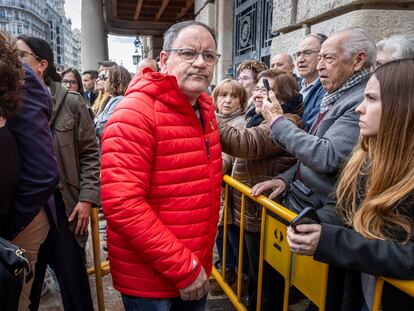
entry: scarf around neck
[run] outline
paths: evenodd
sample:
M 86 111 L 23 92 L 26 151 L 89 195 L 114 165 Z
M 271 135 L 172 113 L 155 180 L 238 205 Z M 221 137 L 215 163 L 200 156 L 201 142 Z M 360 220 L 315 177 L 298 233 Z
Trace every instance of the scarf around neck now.
M 229 115 L 224 115 L 218 112 L 216 112 L 216 118 L 222 121 L 227 122 L 227 123 L 240 116 L 241 114 L 242 116 L 241 110 L 239 107 L 238 109 Z
M 335 91 L 331 93 L 325 93 L 320 106 L 320 113 L 326 112 L 326 111 L 330 110 L 336 101 L 348 90 L 354 86 L 359 83 L 364 79 L 370 74 L 370 69 L 366 68 L 355 73 L 347 80 L 342 84 L 340 88 Z

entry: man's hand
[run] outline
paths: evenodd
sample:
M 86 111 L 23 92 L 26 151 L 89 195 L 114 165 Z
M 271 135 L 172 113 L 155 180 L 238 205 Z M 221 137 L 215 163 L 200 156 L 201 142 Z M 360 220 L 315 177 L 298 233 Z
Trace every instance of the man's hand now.
M 269 199 L 273 199 L 277 197 L 277 196 L 285 191 L 287 186 L 285 182 L 281 179 L 272 179 L 267 181 L 266 181 L 256 184 L 252 189 L 251 193 L 253 196 L 257 196 L 269 190 L 273 192 L 269 195 Z
M 269 95 L 268 99 L 266 98 L 263 100 L 262 115 L 266 121 L 271 121 L 281 115 L 283 115 L 283 110 L 273 91 L 269 91 Z
M 296 226 L 297 233 L 289 226 L 287 229 L 287 240 L 290 248 L 292 252 L 302 255 L 313 256 L 319 242 L 321 231 L 321 225 L 317 224 L 304 224 Z
M 202 267 L 200 272 L 199 274 L 192 284 L 191 283 L 188 287 L 179 290 L 181 299 L 184 300 L 198 300 L 205 296 L 208 293 L 209 289 L 209 282 L 207 276 L 203 267 Z
M 75 229 L 75 234 L 80 234 L 82 235 L 86 233 L 89 222 L 90 212 L 92 204 L 89 202 L 78 202 L 68 220 L 70 223 L 74 220 L 76 216 L 78 217 L 76 231 Z
M 4 127 L 6 123 L 6 119 L 2 117 L 0 117 L 0 128 Z

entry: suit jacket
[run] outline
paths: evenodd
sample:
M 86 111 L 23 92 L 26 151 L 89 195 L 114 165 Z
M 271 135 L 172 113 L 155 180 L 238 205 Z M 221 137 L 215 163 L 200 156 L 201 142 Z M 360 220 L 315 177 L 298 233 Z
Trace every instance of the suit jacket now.
M 90 91 L 85 91 L 84 94 L 84 98 L 85 98 L 87 102 L 89 107 L 91 107 L 94 103 L 95 99 L 97 98 L 98 94 L 97 94 L 98 92 L 94 90 Z
M 296 157 L 298 161 L 295 165 L 285 172 L 276 177 L 282 179 L 288 184 L 292 183 L 296 178 L 300 177 L 301 181 L 312 191 L 311 198 L 314 203 L 314 208 L 320 208 L 331 193 L 337 180 L 338 173 L 344 163 L 352 151 L 358 140 L 359 135 L 358 116 L 355 109 L 362 100 L 367 79 L 365 79 L 344 93 L 327 113 L 320 123 L 316 131 L 315 135 L 310 134 L 299 128 L 287 120 L 282 120 L 273 125 L 270 135 L 271 139 L 285 147 L 287 151 Z M 286 200 L 289 201 L 294 194 L 288 190 Z
M 317 78 L 314 85 L 311 86 L 304 97 L 303 101 L 304 105 L 304 111 L 302 116 L 302 120 L 306 123 L 306 129 L 307 131 L 311 128 L 313 123 L 314 123 L 318 116 L 320 108 L 320 104 L 324 96 L 325 92 L 323 88 L 319 78 Z
M 30 68 L 26 65 L 24 65 L 25 74 L 23 95 L 17 115 L 9 119 L 6 125 L 15 137 L 18 143 L 19 152 L 21 160 L 21 173 L 10 208 L 6 225 L 6 235 L 8 239 L 12 239 L 30 223 L 51 196 L 59 181 L 59 170 L 53 150 L 52 135 L 49 125 L 49 121 L 52 109 L 51 98 L 48 91 Z

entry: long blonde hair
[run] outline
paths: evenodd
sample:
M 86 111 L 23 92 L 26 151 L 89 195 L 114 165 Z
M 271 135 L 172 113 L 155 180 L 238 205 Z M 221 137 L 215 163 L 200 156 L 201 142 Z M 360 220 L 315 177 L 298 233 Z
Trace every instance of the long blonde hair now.
M 337 188 L 336 193 L 338 199 L 337 206 L 338 211 L 348 225 L 353 226 L 355 230 L 368 239 L 395 239 L 389 232 L 389 228 L 398 228 L 404 232 L 403 241 L 408 241 L 413 233 L 413 222 L 400 207 L 401 202 L 414 192 L 414 59 L 406 59 L 389 62 L 373 71 L 375 78 L 379 81 L 382 106 L 382 113 L 377 137 L 361 137 L 359 143 L 341 174 Z M 360 187 L 365 187 L 365 197 L 361 198 Z M 361 180 L 366 180 L 365 185 L 360 185 Z

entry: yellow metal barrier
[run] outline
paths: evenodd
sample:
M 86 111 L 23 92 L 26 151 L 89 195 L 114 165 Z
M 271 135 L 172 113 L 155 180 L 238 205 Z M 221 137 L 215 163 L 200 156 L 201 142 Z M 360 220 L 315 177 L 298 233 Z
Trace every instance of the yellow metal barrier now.
M 262 211 L 261 237 L 259 258 L 258 277 L 257 310 L 260 310 L 263 272 L 263 260 L 265 260 L 285 278 L 284 310 L 287 310 L 288 306 L 289 287 L 291 283 L 302 292 L 323 311 L 325 306 L 328 270 L 328 265 L 315 261 L 310 257 L 305 257 L 291 254 L 290 250 L 287 244 L 286 235 L 287 226 L 281 221 L 272 216 L 268 215 L 268 211 L 280 218 L 288 224 L 297 215 L 291 211 L 262 195 L 256 197 L 250 196 L 251 189 L 245 185 L 227 175 L 223 179 L 226 184 L 224 208 L 224 237 L 227 236 L 228 207 L 229 185 L 242 193 L 240 229 L 239 257 L 238 268 L 237 290 L 235 294 L 225 281 L 225 269 L 222 269 L 221 275 L 214 267 L 212 274 L 236 308 L 238 310 L 246 310 L 241 301 L 241 282 L 243 257 L 244 223 L 245 204 L 246 196 L 264 207 Z M 222 267 L 225 267 L 226 249 L 227 245 L 225 237 L 223 240 L 223 258 Z
M 373 305 L 372 308 L 373 311 L 379 311 L 381 307 L 381 304 L 382 294 L 384 282 L 386 282 L 390 284 L 409 295 L 413 297 L 414 297 L 414 280 L 399 280 L 390 278 L 382 277 L 378 277 L 376 283 L 376 287 Z
M 98 304 L 98 311 L 105 311 L 104 300 L 103 288 L 102 281 L 102 277 L 109 273 L 109 261 L 101 262 L 100 249 L 99 223 L 98 212 L 98 208 L 91 208 L 91 228 L 92 242 L 94 262 L 94 267 L 87 270 L 89 276 L 90 275 L 95 274 L 96 287 Z
M 241 293 L 243 254 L 245 201 L 246 196 L 262 206 L 262 213 L 259 256 L 257 301 L 256 310 L 260 310 L 263 273 L 263 261 L 265 260 L 285 278 L 284 299 L 283 311 L 288 311 L 289 286 L 293 285 L 298 289 L 322 311 L 325 311 L 328 271 L 328 265 L 314 260 L 310 257 L 291 254 L 286 238 L 287 226 L 283 222 L 268 214 L 267 210 L 289 224 L 296 214 L 277 203 L 262 195 L 255 197 L 251 196 L 251 188 L 226 175 L 222 179 L 226 183 L 224 203 L 224 230 L 222 267 L 226 266 L 226 259 L 229 186 L 242 193 L 239 245 L 239 253 L 237 287 L 236 294 L 225 281 L 225 268 L 221 273 L 213 266 L 212 275 L 216 280 L 237 310 L 246 311 L 245 307 L 241 301 Z M 98 311 L 105 311 L 102 279 L 110 270 L 108 261 L 101 262 L 100 249 L 98 210 L 94 207 L 91 211 L 91 227 L 94 262 L 94 267 L 88 269 L 88 275 L 95 274 L 98 305 Z M 414 281 L 408 281 L 379 277 L 377 281 L 373 307 L 373 311 L 380 311 L 382 292 L 384 281 L 389 283 L 406 293 L 414 297 Z
M 237 292 L 233 291 L 225 281 L 225 268 L 221 274 L 213 267 L 213 276 L 234 305 L 237 310 L 247 310 L 241 301 L 241 281 L 243 257 L 244 224 L 245 200 L 246 196 L 263 207 L 262 212 L 258 275 L 259 274 L 256 310 L 260 310 L 263 273 L 263 261 L 265 260 L 284 277 L 285 281 L 283 311 L 288 310 L 289 286 L 293 285 L 298 289 L 322 311 L 325 310 L 326 295 L 327 291 L 328 265 L 314 260 L 310 257 L 291 254 L 286 238 L 287 232 L 287 227 L 285 223 L 290 223 L 296 214 L 277 203 L 262 195 L 255 197 L 251 196 L 251 188 L 226 175 L 222 178 L 226 184 L 224 202 L 224 221 L 223 258 L 222 267 L 225 267 L 227 240 L 228 204 L 229 186 L 241 192 L 242 196 L 241 210 L 238 271 Z M 399 280 L 383 277 L 378 277 L 373 306 L 373 311 L 379 311 L 381 306 L 382 291 L 384 282 L 389 283 L 414 298 L 414 280 Z

